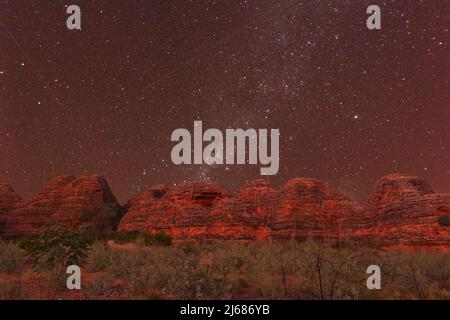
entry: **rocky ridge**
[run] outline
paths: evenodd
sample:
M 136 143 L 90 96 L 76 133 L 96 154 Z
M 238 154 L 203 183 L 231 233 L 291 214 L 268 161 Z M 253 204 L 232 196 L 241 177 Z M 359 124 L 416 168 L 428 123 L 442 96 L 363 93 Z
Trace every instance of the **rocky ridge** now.
M 393 174 L 383 177 L 377 181 L 364 206 L 360 207 L 349 198 L 325 182 L 309 178 L 296 178 L 290 180 L 278 190 L 273 189 L 266 180 L 261 179 L 249 182 L 238 192 L 232 193 L 219 184 L 207 181 L 184 183 L 172 188 L 156 185 L 131 198 L 125 206 L 127 211 L 116 228 L 122 232 L 141 232 L 153 234 L 163 232 L 171 235 L 174 241 L 205 241 L 228 240 L 244 241 L 312 238 L 336 242 L 352 241 L 371 244 L 377 247 L 450 251 L 450 228 L 440 223 L 440 218 L 450 216 L 450 194 L 436 194 L 427 182 L 410 175 Z M 30 199 L 23 199 L 8 185 L 0 183 L 0 233 L 6 236 L 27 235 L 43 230 L 49 221 L 55 221 L 69 227 L 75 227 L 82 223 L 80 218 L 85 211 L 103 205 L 119 206 L 104 176 L 93 175 L 81 177 L 63 176 L 53 178 L 42 191 Z

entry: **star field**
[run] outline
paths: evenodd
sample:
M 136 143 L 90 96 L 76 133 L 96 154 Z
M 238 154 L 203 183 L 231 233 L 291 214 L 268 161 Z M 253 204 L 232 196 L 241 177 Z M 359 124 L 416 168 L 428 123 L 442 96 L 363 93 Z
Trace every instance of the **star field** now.
M 275 187 L 294 177 L 302 176 L 323 179 L 358 201 L 364 200 L 375 179 L 394 171 L 417 175 L 430 182 L 436 191 L 450 192 L 450 146 L 449 29 L 450 7 L 446 1 L 289 1 L 75 1 L 82 11 L 82 31 L 71 31 L 66 28 L 66 1 L 0 1 L 0 181 L 9 183 L 23 196 L 32 196 L 53 177 L 62 174 L 80 175 L 98 173 L 106 176 L 115 194 L 123 202 L 132 194 L 154 184 L 172 185 L 187 180 L 209 179 L 219 181 L 233 190 L 248 180 L 260 178 L 258 165 L 187 165 L 175 166 L 171 161 L 171 132 L 179 127 L 192 130 L 194 120 L 202 120 L 205 128 L 280 128 L 280 169 L 277 176 L 268 177 Z M 382 30 L 368 30 L 366 9 L 369 4 L 378 4 L 382 11 Z

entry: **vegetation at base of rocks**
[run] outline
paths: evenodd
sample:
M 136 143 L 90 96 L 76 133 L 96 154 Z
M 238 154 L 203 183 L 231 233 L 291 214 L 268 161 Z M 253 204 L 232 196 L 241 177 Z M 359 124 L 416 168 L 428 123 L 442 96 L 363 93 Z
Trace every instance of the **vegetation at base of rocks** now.
M 150 234 L 135 232 L 113 232 L 115 233 L 105 234 L 104 238 L 116 241 L 116 243 L 123 244 L 131 242 L 135 242 L 147 246 L 168 246 L 172 245 L 172 240 L 171 236 L 163 232 L 161 232 L 154 234 Z
M 450 255 L 438 253 L 412 253 L 376 250 L 358 247 L 349 243 L 339 249 L 334 245 L 325 245 L 308 240 L 301 243 L 296 241 L 278 242 L 195 244 L 189 243 L 168 247 L 154 246 L 144 247 L 138 246 L 133 250 L 112 249 L 100 242 L 91 247 L 84 267 L 91 272 L 95 272 L 96 276 L 88 286 L 89 297 L 104 298 L 117 295 L 124 298 L 159 299 L 324 299 L 450 299 Z M 366 270 L 370 264 L 382 265 L 382 290 L 368 290 L 366 286 L 367 275 Z
M 51 299 L 55 298 L 59 288 L 64 288 L 65 284 L 65 280 L 63 276 L 65 274 L 67 266 L 72 265 L 81 265 L 83 259 L 87 257 L 88 247 L 91 242 L 95 239 L 95 233 L 89 226 L 85 225 L 80 226 L 77 230 L 72 230 L 65 228 L 58 224 L 50 223 L 43 232 L 22 239 L 20 246 L 28 253 L 28 257 L 32 259 L 33 266 L 33 270 L 38 273 L 45 273 L 48 282 L 52 292 Z
M 23 253 L 19 246 L 12 242 L 8 242 L 0 239 L 0 273 L 12 274 L 16 273 L 20 273 L 24 258 Z
M 301 241 L 254 242 L 250 243 L 227 242 L 208 244 L 187 243 L 169 246 L 140 245 L 143 237 L 137 233 L 135 246 L 118 247 L 110 245 L 103 239 L 90 243 L 76 261 L 81 265 L 83 282 L 81 293 L 84 298 L 93 299 L 312 299 L 450 299 L 450 255 L 442 253 L 411 253 L 396 251 L 386 251 L 366 248 L 347 242 L 343 245 L 321 243 L 310 240 Z M 366 268 L 374 263 L 382 267 L 382 290 L 368 290 L 366 284 L 367 277 Z M 4 289 L 3 295 L 0 285 L 0 297 L 4 298 L 8 295 L 20 295 L 25 285 L 17 286 L 12 283 Z M 52 280 L 43 280 L 51 289 L 55 284 Z M 60 233 L 55 237 L 60 239 Z M 55 295 L 47 298 L 59 297 Z
M 142 244 L 146 246 L 171 246 L 172 244 L 172 240 L 171 236 L 161 232 L 162 233 L 150 234 L 142 234 L 137 238 L 137 242 L 138 244 Z
M 97 241 L 89 247 L 89 253 L 85 260 L 85 265 L 89 271 L 96 272 L 104 271 L 113 261 L 111 253 L 109 248 L 105 242 L 101 241 Z
M 439 225 L 447 227 L 450 226 L 450 217 L 448 216 L 441 216 L 438 220 Z
M 21 247 L 28 252 L 33 261 L 33 266 L 36 271 L 43 271 L 57 267 L 65 267 L 72 264 L 80 264 L 83 258 L 87 257 L 87 251 L 89 244 L 93 242 L 94 236 L 92 230 L 85 226 L 81 226 L 76 230 L 69 230 L 57 224 L 50 224 L 43 232 L 36 234 L 25 239 L 21 242 Z
M 140 234 L 139 232 L 113 232 L 115 233 L 105 234 L 104 237 L 106 239 L 114 240 L 116 243 L 123 244 L 136 241 Z
M 75 230 L 69 230 L 57 224 L 50 224 L 43 232 L 19 239 L 20 248 L 14 244 L 5 244 L 5 248 L 13 248 L 13 246 L 25 250 L 32 259 L 33 265 L 35 271 L 43 271 L 57 267 L 62 268 L 72 264 L 79 264 L 87 258 L 92 265 L 98 264 L 94 269 L 102 269 L 101 257 L 96 257 L 95 254 L 101 255 L 102 249 L 106 250 L 105 240 L 113 240 L 120 244 L 132 242 L 142 246 L 170 246 L 172 243 L 172 238 L 168 235 L 164 233 L 150 234 L 116 232 L 98 233 L 88 225 L 83 225 Z M 4 257 L 13 250 L 5 250 Z M 89 255 L 88 252 L 94 252 Z

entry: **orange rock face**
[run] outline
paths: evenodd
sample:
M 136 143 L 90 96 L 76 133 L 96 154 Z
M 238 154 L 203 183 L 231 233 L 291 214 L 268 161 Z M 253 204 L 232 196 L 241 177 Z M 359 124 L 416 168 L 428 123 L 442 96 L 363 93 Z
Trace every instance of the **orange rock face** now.
M 217 184 L 196 182 L 183 184 L 176 188 L 167 192 L 161 197 L 154 198 L 153 193 L 153 188 L 145 192 L 136 199 L 131 201 L 131 206 L 119 226 L 119 231 L 138 231 L 151 233 L 164 232 L 169 234 L 176 240 L 253 240 L 284 239 L 298 237 L 307 237 L 338 238 L 340 218 L 355 211 L 357 206 L 350 200 L 324 182 L 312 179 L 300 179 L 292 179 L 279 191 L 272 189 L 265 180 L 252 181 L 236 194 L 232 195 Z
M 435 194 L 428 183 L 413 176 L 394 174 L 383 177 L 377 181 L 364 209 L 352 215 L 344 222 L 347 235 L 355 240 L 360 241 L 370 242 L 377 246 L 388 248 L 401 248 L 414 250 L 420 248 L 428 250 L 450 251 L 450 227 L 439 224 L 439 217 L 449 216 L 450 210 L 450 194 Z
M 342 222 L 345 217 L 357 211 L 357 205 L 351 200 L 325 182 L 318 180 L 306 178 L 297 178 L 290 180 L 281 188 L 279 202 L 275 211 L 272 215 L 271 224 L 272 231 L 271 235 L 273 239 L 284 238 L 299 238 L 334 239 L 338 240 L 341 236 Z
M 3 225 L 3 233 L 7 236 L 11 236 L 31 234 L 41 230 L 51 221 L 60 223 L 65 226 L 72 227 L 78 225 L 80 216 L 86 209 L 98 206 L 104 204 L 118 204 L 111 191 L 105 178 L 101 176 L 86 176 L 79 178 L 68 176 L 59 176 L 50 181 L 44 190 L 39 193 L 34 197 L 30 199 L 14 201 L 8 208 L 0 209 L 5 217 Z
M 182 184 L 172 189 L 168 189 L 163 186 L 155 186 L 144 192 L 136 198 L 130 201 L 131 205 L 127 213 L 121 221 L 118 229 L 121 231 L 137 231 L 151 233 L 164 232 L 169 234 L 175 239 L 184 240 L 210 237 L 211 229 L 217 227 L 220 217 L 211 214 L 212 209 L 219 201 L 227 196 L 227 191 L 221 186 L 215 183 L 203 182 L 191 182 Z
M 154 233 L 163 231 L 171 235 L 175 241 L 190 240 L 268 240 L 302 238 L 311 238 L 344 242 L 349 240 L 386 248 L 421 249 L 446 251 L 450 249 L 449 227 L 438 223 L 440 217 L 450 215 L 450 194 L 436 194 L 426 182 L 415 177 L 400 175 L 390 175 L 380 179 L 376 184 L 365 206 L 361 208 L 354 202 L 326 183 L 318 180 L 306 178 L 298 178 L 290 180 L 279 190 L 272 189 L 265 180 L 257 180 L 249 183 L 236 194 L 231 194 L 217 184 L 197 182 L 187 183 L 170 190 L 160 186 L 149 189 L 136 198 L 130 201 L 131 206 L 119 225 L 119 231 L 136 231 Z
M 169 189 L 162 185 L 153 186 L 127 202 L 127 212 L 121 220 L 118 231 L 135 231 L 153 234 L 163 232 L 171 235 L 174 241 L 186 241 L 243 240 L 241 241 L 311 238 L 333 241 L 350 241 L 386 248 L 418 249 L 450 251 L 450 228 L 447 224 L 450 214 L 450 194 L 436 194 L 426 182 L 415 177 L 397 174 L 385 176 L 377 181 L 364 207 L 360 208 L 351 200 L 325 182 L 308 178 L 291 179 L 278 190 L 272 189 L 266 180 L 251 181 L 236 193 L 230 193 L 221 185 L 210 182 L 188 182 Z M 100 176 L 76 177 L 62 176 L 52 180 L 44 190 L 31 199 L 22 200 L 9 185 L 0 184 L 0 232 L 7 236 L 29 234 L 41 230 L 48 221 L 55 221 L 70 226 L 78 226 L 81 213 L 100 205 L 118 205 L 105 179 Z

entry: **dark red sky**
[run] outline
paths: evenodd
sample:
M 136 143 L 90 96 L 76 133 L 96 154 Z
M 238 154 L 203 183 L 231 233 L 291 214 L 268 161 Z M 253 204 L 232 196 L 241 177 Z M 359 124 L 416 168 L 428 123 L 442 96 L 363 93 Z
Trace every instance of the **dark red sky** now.
M 0 182 L 9 182 L 22 196 L 30 196 L 43 187 L 51 177 L 62 174 L 78 175 L 100 173 L 107 177 L 116 195 L 123 201 L 133 193 L 158 182 L 170 185 L 186 180 L 211 179 L 219 181 L 232 189 L 251 179 L 259 178 L 259 166 L 176 166 L 171 163 L 170 153 L 174 144 L 169 141 L 171 132 L 182 127 L 192 129 L 194 119 L 202 120 L 205 128 L 280 128 L 280 172 L 269 179 L 277 187 L 291 177 L 306 176 L 326 180 L 357 200 L 364 199 L 376 179 L 388 173 L 401 172 L 417 175 L 429 181 L 436 191 L 450 192 L 449 2 L 440 0 L 414 1 L 183 1 L 76 1 L 82 12 L 82 31 L 69 31 L 66 27 L 66 1 L 0 1 Z M 369 4 L 378 4 L 382 9 L 382 30 L 370 31 L 366 28 L 366 9 Z

